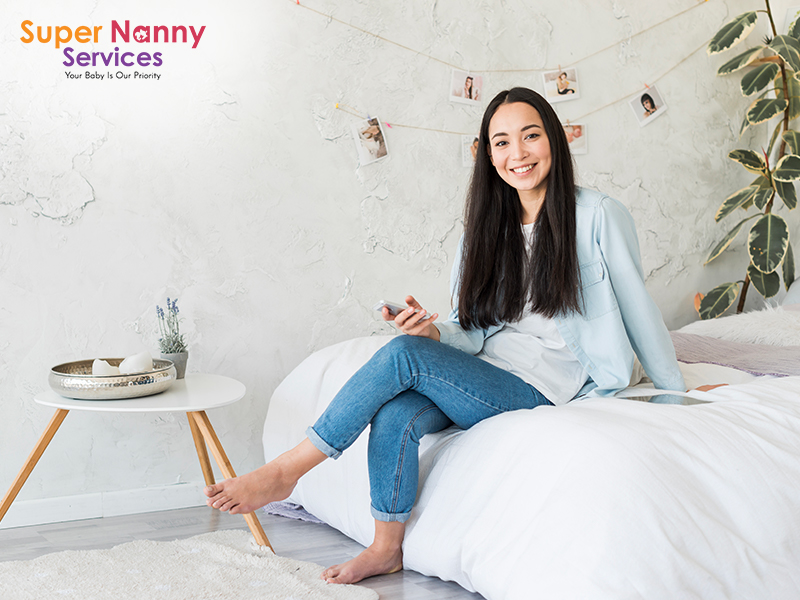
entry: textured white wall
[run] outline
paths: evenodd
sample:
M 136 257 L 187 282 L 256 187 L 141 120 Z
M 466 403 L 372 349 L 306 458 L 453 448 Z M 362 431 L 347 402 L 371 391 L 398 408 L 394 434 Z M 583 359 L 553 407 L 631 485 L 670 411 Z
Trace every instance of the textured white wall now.
M 390 158 L 359 169 L 348 127 L 356 118 L 333 107 L 337 101 L 396 123 L 469 133 L 478 127 L 482 109 L 448 102 L 449 67 L 324 18 L 290 0 L 244 0 L 238 3 L 75 0 L 71 2 L 2 0 L 0 107 L 0 489 L 7 487 L 52 413 L 31 401 L 45 387 L 48 368 L 62 361 L 156 350 L 155 304 L 178 297 L 191 353 L 189 370 L 226 374 L 244 381 L 249 391 L 241 403 L 209 414 L 235 466 L 242 472 L 259 464 L 261 428 L 270 395 L 282 378 L 313 350 L 351 337 L 390 331 L 369 308 L 380 298 L 399 299 L 411 292 L 434 311 L 447 312 L 449 267 L 460 232 L 462 202 L 469 171 L 460 165 L 459 136 L 397 127 L 387 130 Z M 586 117 L 590 154 L 575 158 L 582 182 L 622 200 L 637 219 L 649 287 L 672 328 L 694 319 L 693 294 L 744 273 L 743 243 L 711 269 L 700 266 L 710 247 L 727 231 L 711 218 L 722 199 L 749 179 L 724 156 L 733 146 L 746 102 L 737 95 L 738 77 L 715 78 L 721 60 L 699 51 L 656 83 L 670 106 L 666 114 L 640 130 L 625 100 Z M 643 87 L 700 46 L 729 18 L 760 3 L 754 0 L 713 0 L 642 35 L 630 36 L 692 5 L 694 0 L 566 0 L 560 3 L 498 0 L 424 2 L 308 0 L 308 6 L 466 69 L 534 69 L 566 64 L 614 43 L 613 47 L 577 65 L 583 92 L 579 100 L 558 105 L 560 115 L 573 119 Z M 25 500 L 201 481 L 185 417 L 71 414 L 19 498 Z M 54 47 L 20 42 L 22 20 L 44 25 L 105 25 L 98 50 L 110 50 L 110 21 L 207 26 L 198 49 L 165 45 L 161 81 L 68 81 Z M 485 73 L 487 98 L 512 85 L 542 88 L 539 73 Z

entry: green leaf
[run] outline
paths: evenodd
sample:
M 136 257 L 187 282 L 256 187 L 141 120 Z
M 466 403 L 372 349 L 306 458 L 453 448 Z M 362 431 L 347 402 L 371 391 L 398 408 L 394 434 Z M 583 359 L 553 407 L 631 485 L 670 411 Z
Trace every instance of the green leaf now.
M 786 253 L 782 265 L 783 279 L 786 290 L 788 291 L 795 278 L 795 267 L 792 246 L 788 243 Z
M 783 112 L 787 107 L 787 102 L 783 99 L 759 99 L 748 109 L 747 118 L 750 124 L 758 124 L 762 122 L 767 121 Z
M 800 42 L 796 39 L 788 35 L 778 35 L 769 43 L 769 47 L 782 57 L 790 68 L 796 72 L 800 71 Z
M 766 170 L 766 164 L 762 156 L 754 151 L 743 149 L 736 149 L 728 153 L 728 158 L 740 163 L 746 170 L 756 173 L 764 173 Z
M 718 222 L 733 212 L 754 196 L 761 188 L 757 185 L 751 185 L 736 192 L 727 198 L 725 200 L 719 208 L 715 216 L 715 221 Z
M 752 264 L 748 266 L 747 271 L 751 281 L 759 293 L 766 298 L 770 298 L 777 294 L 780 289 L 780 277 L 777 272 L 763 273 L 756 268 Z
M 800 154 L 800 152 L 798 152 L 798 148 L 800 148 L 800 134 L 797 132 L 792 130 L 788 130 L 782 134 L 782 139 L 786 142 L 789 147 L 792 154 Z
M 784 182 L 788 182 L 800 179 L 800 156 L 793 154 L 787 154 L 778 162 L 773 173 L 773 179 Z
M 789 93 L 789 119 L 792 120 L 800 116 L 800 82 L 794 77 L 787 77 L 787 86 Z M 782 74 L 775 78 L 775 86 L 776 98 L 780 99 L 784 99 L 783 81 Z
M 718 70 L 717 75 L 721 76 L 729 74 L 737 71 L 752 63 L 758 56 L 765 46 L 761 45 L 749 49 L 722 65 Z
M 748 237 L 748 249 L 752 264 L 764 273 L 770 273 L 778 267 L 783 259 L 788 245 L 789 233 L 787 224 L 783 218 L 772 213 L 761 215 L 752 228 Z
M 741 127 L 740 126 L 739 138 L 741 138 L 744 133 L 750 125 L 747 112 L 745 112 L 745 114 Z
M 782 120 L 777 123 L 770 140 L 766 154 L 768 156 L 772 155 L 772 150 L 779 134 L 783 124 Z
M 724 313 L 734 302 L 739 292 L 739 286 L 738 282 L 729 282 L 716 287 L 707 294 L 700 302 L 699 314 L 701 319 L 704 320 L 715 318 Z
M 763 210 L 764 208 L 774 195 L 774 189 L 771 187 L 759 189 L 753 197 L 753 201 L 756 206 L 759 210 Z
M 750 185 L 759 187 L 760 188 L 766 188 L 771 187 L 770 179 L 768 179 L 765 175 L 759 174 L 751 183 Z M 766 172 L 769 176 L 769 172 L 767 169 Z
M 776 76 L 780 73 L 780 69 L 779 65 L 773 62 L 769 62 L 760 65 L 747 72 L 743 77 L 741 81 L 741 88 L 743 96 L 749 96 L 764 89 L 768 85 L 772 83 Z
M 707 49 L 709 55 L 716 54 L 728 50 L 743 40 L 752 31 L 755 26 L 758 16 L 756 12 L 752 11 L 739 15 L 732 21 L 723 26 L 715 35 L 709 43 Z
M 724 250 L 728 248 L 740 231 L 745 223 L 760 215 L 756 214 L 744 219 L 735 226 L 714 248 L 709 255 L 704 265 L 705 266 L 719 256 Z
M 768 188 L 772 187 L 771 179 L 768 179 L 762 175 L 753 180 L 751 185 L 755 185 L 762 189 Z M 754 205 L 754 197 L 752 197 L 741 205 L 740 208 L 745 211 L 746 211 Z M 766 172 L 769 174 L 769 171 Z
M 776 189 L 779 195 L 788 209 L 793 210 L 797 205 L 797 196 L 794 183 L 775 180 Z
M 788 29 L 788 34 L 796 39 L 800 39 L 800 17 L 796 17 L 791 23 Z

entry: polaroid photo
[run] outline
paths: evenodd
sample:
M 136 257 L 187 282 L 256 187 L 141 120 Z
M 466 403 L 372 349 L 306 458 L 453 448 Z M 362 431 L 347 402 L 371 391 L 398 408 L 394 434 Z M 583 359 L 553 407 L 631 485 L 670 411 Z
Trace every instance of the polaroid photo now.
M 649 124 L 666 111 L 668 107 L 655 86 L 651 86 L 639 93 L 628 102 L 636 117 L 640 127 L 642 127 Z
M 545 93 L 545 97 L 551 104 L 576 99 L 580 97 L 580 91 L 577 73 L 577 69 L 572 68 L 545 72 L 542 75 Z
M 359 165 L 363 166 L 382 159 L 388 156 L 388 152 L 385 135 L 380 120 L 376 117 L 357 122 L 350 127 L 356 144 L 359 160 Z
M 586 125 L 582 123 L 569 123 L 567 124 L 562 124 L 562 126 L 566 135 L 570 151 L 573 155 L 584 154 L 588 154 L 587 136 Z
M 475 163 L 479 143 L 479 139 L 477 135 L 461 135 L 461 150 L 462 166 L 472 168 Z
M 482 76 L 474 75 L 466 71 L 453 69 L 451 79 L 449 101 L 475 105 L 481 102 L 483 90 L 483 80 Z

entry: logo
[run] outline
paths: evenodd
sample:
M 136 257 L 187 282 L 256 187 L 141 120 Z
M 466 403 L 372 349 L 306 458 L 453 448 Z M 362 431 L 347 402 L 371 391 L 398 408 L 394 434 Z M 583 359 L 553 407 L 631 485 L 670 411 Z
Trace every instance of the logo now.
M 130 20 L 125 20 L 123 24 L 113 19 L 107 29 L 110 33 L 110 42 L 117 45 L 112 49 L 102 47 L 104 35 L 104 25 L 92 26 L 81 25 L 75 28 L 65 25 L 35 25 L 30 19 L 20 23 L 23 34 L 19 39 L 24 43 L 53 44 L 54 48 L 61 51 L 62 63 L 65 67 L 113 67 L 124 69 L 135 67 L 160 67 L 164 64 L 166 48 L 184 45 L 196 50 L 207 27 L 201 26 L 135 24 L 131 30 Z M 133 73 L 135 79 L 160 79 L 160 73 Z M 106 75 L 86 71 L 86 79 L 104 79 Z M 120 80 L 130 78 L 132 74 L 117 70 L 115 77 Z M 68 79 L 81 79 L 83 74 L 66 71 Z M 82 51 L 79 45 L 94 44 L 93 51 Z M 113 77 L 112 72 L 107 73 L 109 80 Z M 138 47 L 133 45 L 144 45 L 148 47 Z M 123 43 L 131 46 L 121 47 Z

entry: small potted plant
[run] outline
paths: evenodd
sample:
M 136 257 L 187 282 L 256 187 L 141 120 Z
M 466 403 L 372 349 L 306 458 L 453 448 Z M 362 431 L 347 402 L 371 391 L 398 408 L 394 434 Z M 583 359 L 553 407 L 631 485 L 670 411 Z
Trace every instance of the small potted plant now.
M 180 326 L 179 311 L 176 300 L 167 299 L 167 311 L 158 306 L 156 307 L 160 334 L 159 343 L 161 354 L 161 358 L 171 360 L 175 365 L 178 379 L 184 378 L 188 354 L 187 347 L 183 336 L 180 332 Z

